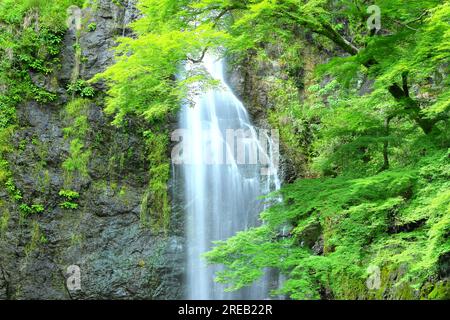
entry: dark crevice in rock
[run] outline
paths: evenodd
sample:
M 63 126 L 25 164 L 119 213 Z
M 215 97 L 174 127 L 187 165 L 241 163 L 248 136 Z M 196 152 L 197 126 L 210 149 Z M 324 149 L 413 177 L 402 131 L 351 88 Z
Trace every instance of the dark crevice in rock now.
M 394 224 L 390 226 L 389 225 L 388 232 L 390 234 L 394 234 L 404 232 L 411 232 L 423 226 L 427 221 L 427 219 L 422 219 L 420 220 L 411 222 L 404 224 Z

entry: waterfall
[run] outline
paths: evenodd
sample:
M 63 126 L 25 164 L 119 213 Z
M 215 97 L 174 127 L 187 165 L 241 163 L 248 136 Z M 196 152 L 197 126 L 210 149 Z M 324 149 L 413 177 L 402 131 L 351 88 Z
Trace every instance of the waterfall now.
M 255 128 L 251 123 L 246 109 L 224 81 L 223 62 L 207 54 L 202 61 L 203 66 L 216 81 L 220 82 L 218 86 L 194 97 L 193 106 L 185 106 L 180 113 L 180 127 L 184 133 L 183 163 L 177 167 L 175 176 L 180 180 L 186 218 L 187 276 L 186 283 L 188 299 L 267 299 L 271 286 L 271 276 L 269 272 L 259 283 L 234 293 L 226 293 L 223 286 L 214 282 L 215 272 L 221 269 L 214 266 L 207 266 L 201 255 L 211 249 L 213 241 L 226 239 L 241 231 L 258 225 L 259 213 L 264 210 L 266 203 L 259 198 L 280 187 L 275 160 L 277 150 L 270 135 Z

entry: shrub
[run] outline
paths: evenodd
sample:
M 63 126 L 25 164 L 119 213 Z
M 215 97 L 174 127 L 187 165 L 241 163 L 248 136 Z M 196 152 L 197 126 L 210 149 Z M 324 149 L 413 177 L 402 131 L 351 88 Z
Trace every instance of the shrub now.
M 79 199 L 79 193 L 74 191 L 68 190 L 61 190 L 59 193 L 60 196 L 65 198 L 69 200 Z
M 63 202 L 58 205 L 63 209 L 74 210 L 78 208 L 78 204 L 72 201 L 79 198 L 79 193 L 74 191 L 68 190 L 62 190 L 59 192 L 59 196 L 63 197 L 66 201 Z
M 70 83 L 67 88 L 67 92 L 70 94 L 77 94 L 84 98 L 92 98 L 95 94 L 95 90 L 84 80 L 77 80 L 77 81 Z
M 90 23 L 88 26 L 88 31 L 91 32 L 95 31 L 97 27 L 96 23 Z
M 66 201 L 60 204 L 61 209 L 62 208 L 65 209 L 74 210 L 78 208 L 78 204 L 68 201 Z

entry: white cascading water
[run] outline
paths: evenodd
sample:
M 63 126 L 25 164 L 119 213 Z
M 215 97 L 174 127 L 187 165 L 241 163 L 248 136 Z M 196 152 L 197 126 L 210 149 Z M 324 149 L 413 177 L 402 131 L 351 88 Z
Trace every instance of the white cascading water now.
M 207 55 L 203 59 L 203 66 L 215 80 L 219 81 L 220 85 L 202 94 L 195 96 L 192 107 L 184 107 L 180 116 L 180 127 L 186 131 L 182 139 L 190 142 L 185 144 L 184 157 L 190 159 L 179 167 L 179 177 L 185 205 L 187 245 L 187 298 L 200 300 L 209 299 L 265 299 L 269 297 L 269 291 L 275 286 L 269 272 L 259 283 L 234 293 L 224 292 L 224 286 L 214 282 L 215 274 L 220 268 L 215 266 L 207 266 L 202 255 L 213 247 L 213 241 L 226 239 L 241 231 L 258 225 L 259 214 L 267 206 L 260 197 L 280 188 L 280 183 L 277 172 L 277 165 L 274 160 L 277 151 L 269 135 L 258 133 L 251 123 L 246 109 L 225 82 L 223 71 L 223 62 Z M 238 128 L 247 133 L 242 140 L 227 139 L 227 134 L 235 133 Z M 250 154 L 258 154 L 258 159 L 254 159 Z M 246 147 L 239 151 L 239 143 Z M 263 173 L 264 168 L 269 169 L 268 173 Z M 250 153 L 255 150 L 260 152 Z

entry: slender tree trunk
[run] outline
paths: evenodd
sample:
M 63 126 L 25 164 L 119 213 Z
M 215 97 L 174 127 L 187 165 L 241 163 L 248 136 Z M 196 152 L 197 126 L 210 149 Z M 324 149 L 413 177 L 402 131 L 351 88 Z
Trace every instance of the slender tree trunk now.
M 391 117 L 387 117 L 385 120 L 385 139 L 383 145 L 383 165 L 381 169 L 378 171 L 381 172 L 387 170 L 390 168 L 389 155 L 389 144 L 390 126 Z

